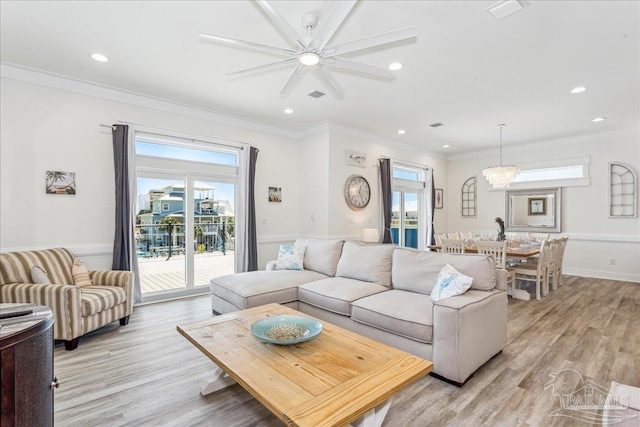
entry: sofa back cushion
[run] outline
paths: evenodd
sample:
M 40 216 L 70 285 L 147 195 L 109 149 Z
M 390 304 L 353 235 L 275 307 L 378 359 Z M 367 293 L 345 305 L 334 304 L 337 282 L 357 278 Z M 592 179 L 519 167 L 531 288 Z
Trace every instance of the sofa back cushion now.
M 470 289 L 485 290 L 492 290 L 496 285 L 496 274 L 495 263 L 492 257 L 484 255 L 458 254 L 446 254 L 435 252 L 423 251 L 401 248 L 396 248 L 393 253 L 392 278 L 393 288 L 430 295 L 441 269 L 448 263 L 461 273 L 474 279 Z
M 295 241 L 295 246 L 305 247 L 304 260 L 304 269 L 318 272 L 332 277 L 336 275 L 337 265 L 340 258 L 344 241 L 340 240 L 331 240 L 309 239 L 300 238 Z
M 374 283 L 386 286 L 391 286 L 391 263 L 394 246 L 390 245 L 363 245 L 353 242 L 345 242 L 343 247 L 342 254 L 338 263 L 336 275 L 337 276 L 360 280 Z
M 31 267 L 38 266 L 47 272 L 48 277 L 51 283 L 58 284 L 73 284 L 72 266 L 74 259 L 73 253 L 63 248 L 55 248 L 42 250 L 9 252 L 0 254 L 0 285 L 11 283 L 31 283 Z

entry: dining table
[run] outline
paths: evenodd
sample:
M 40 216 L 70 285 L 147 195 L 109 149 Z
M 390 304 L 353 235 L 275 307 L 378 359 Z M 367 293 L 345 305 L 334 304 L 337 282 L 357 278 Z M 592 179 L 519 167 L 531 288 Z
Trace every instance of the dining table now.
M 506 251 L 507 258 L 518 259 L 524 259 L 538 255 L 540 252 L 540 244 L 534 245 L 522 245 L 514 247 L 507 247 L 507 253 Z M 477 247 L 474 243 L 472 243 L 465 247 L 465 253 L 478 253 Z M 429 245 L 428 248 L 438 251 L 441 249 L 441 245 Z

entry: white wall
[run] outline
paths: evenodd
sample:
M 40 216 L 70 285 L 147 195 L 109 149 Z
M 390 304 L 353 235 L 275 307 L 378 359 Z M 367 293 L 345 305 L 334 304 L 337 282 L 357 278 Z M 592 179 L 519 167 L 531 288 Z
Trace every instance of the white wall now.
M 378 158 L 383 157 L 388 157 L 392 159 L 434 168 L 436 187 L 446 186 L 447 172 L 447 160 L 413 150 L 395 143 L 395 147 L 383 141 L 373 139 L 370 135 L 332 124 L 329 131 L 330 138 L 329 168 L 330 172 L 329 181 L 329 203 L 327 207 L 329 214 L 329 235 L 340 238 L 361 239 L 363 228 L 377 228 L 381 231 L 380 198 L 380 190 L 378 166 Z M 361 211 L 353 211 L 346 205 L 343 194 L 346 179 L 352 174 L 359 174 L 366 178 L 371 188 L 371 199 L 369 205 Z M 352 150 L 365 153 L 367 157 L 367 167 L 365 168 L 346 164 L 346 150 Z M 446 227 L 446 219 L 441 210 L 436 210 L 435 219 L 435 228 Z
M 640 136 L 634 132 L 594 136 L 577 140 L 562 140 L 542 143 L 526 148 L 513 149 L 504 148 L 504 163 L 520 166 L 537 162 L 542 164 L 559 159 L 588 157 L 590 161 L 590 185 L 563 188 L 562 201 L 562 234 L 570 237 L 565 254 L 565 273 L 640 282 L 640 218 L 609 218 L 607 197 L 608 181 L 608 163 L 614 161 L 630 165 L 636 173 L 640 173 Z M 497 225 L 493 222 L 496 216 L 505 217 L 505 191 L 492 191 L 482 175 L 482 170 L 497 163 L 499 159 L 496 152 L 473 153 L 450 159 L 448 171 L 451 197 L 449 201 L 451 207 L 448 231 L 496 231 Z M 462 218 L 460 214 L 460 189 L 465 179 L 475 175 L 478 182 L 478 214 L 476 218 Z M 611 265 L 613 258 L 615 265 Z
M 0 251 L 61 246 L 69 248 L 85 260 L 90 268 L 110 268 L 114 226 L 114 180 L 111 129 L 99 127 L 99 123 L 112 124 L 119 120 L 211 138 L 248 143 L 259 149 L 256 176 L 256 205 L 258 240 L 265 236 L 289 235 L 298 231 L 299 188 L 297 180 L 291 178 L 291 171 L 296 171 L 298 162 L 297 141 L 293 138 L 156 109 L 108 99 L 2 78 L 0 96 Z M 77 192 L 75 196 L 45 195 L 44 180 L 46 170 L 76 171 Z M 283 186 L 284 201 L 280 204 L 267 203 L 268 186 Z M 259 262 L 261 266 L 274 255 L 267 240 L 259 246 Z M 141 99 L 133 101 L 155 105 L 154 101 Z M 122 94 L 107 91 L 107 95 L 116 98 Z M 77 90 L 73 82 L 62 82 Z M 207 116 L 197 110 L 193 115 Z

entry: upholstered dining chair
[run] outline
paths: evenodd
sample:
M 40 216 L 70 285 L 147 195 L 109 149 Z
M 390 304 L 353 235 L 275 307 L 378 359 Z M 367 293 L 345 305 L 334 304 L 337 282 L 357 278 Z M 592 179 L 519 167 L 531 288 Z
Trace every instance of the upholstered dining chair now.
M 507 281 L 507 289 L 511 286 L 512 293 L 510 295 L 515 296 L 515 269 L 506 267 L 506 255 L 508 242 L 506 241 L 499 242 L 495 241 L 476 241 L 477 252 L 480 254 L 489 255 L 494 258 L 497 271 L 498 270 L 505 270 Z
M 441 246 L 441 253 L 464 254 L 465 252 L 465 241 L 457 239 L 442 239 Z
M 551 257 L 551 253 L 553 249 L 553 242 L 549 240 L 546 240 L 542 242 L 540 254 L 535 263 L 533 262 L 529 262 L 518 264 L 515 268 L 515 277 L 516 281 L 533 282 L 535 285 L 536 299 L 541 300 L 541 293 L 546 296 L 548 293 L 548 269 Z

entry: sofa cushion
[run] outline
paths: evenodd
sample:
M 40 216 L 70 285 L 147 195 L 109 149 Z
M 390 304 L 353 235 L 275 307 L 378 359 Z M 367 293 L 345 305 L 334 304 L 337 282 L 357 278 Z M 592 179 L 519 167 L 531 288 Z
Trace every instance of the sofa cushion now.
M 94 285 L 91 279 L 88 271 L 82 260 L 75 259 L 72 268 L 72 272 L 74 283 L 74 285 L 82 287 Z
M 304 269 L 321 273 L 332 277 L 336 275 L 336 270 L 338 262 L 340 258 L 344 241 L 340 240 L 331 240 L 309 239 L 300 238 L 295 241 L 295 246 L 301 246 L 306 248 L 304 259 Z
M 298 300 L 298 286 L 307 283 L 327 278 L 326 275 L 314 271 L 302 270 L 277 270 L 275 271 L 257 271 L 234 274 L 218 277 L 211 280 L 211 292 L 215 295 L 224 299 L 243 309 L 271 303 L 283 303 Z
M 473 278 L 462 274 L 454 268 L 448 263 L 447 263 L 440 272 L 430 295 L 430 297 L 433 302 L 437 302 L 443 299 L 464 294 L 471 286 Z
M 126 301 L 126 292 L 125 288 L 114 286 L 83 286 L 81 299 L 82 303 L 82 316 L 85 317 L 102 312 L 121 304 Z
M 40 284 L 51 284 L 47 272 L 41 267 L 36 265 L 36 266 L 31 267 L 30 274 L 31 272 L 31 283 Z
M 300 246 L 280 245 L 279 253 L 275 268 L 277 270 L 303 270 L 305 247 Z
M 474 279 L 470 289 L 487 290 L 493 289 L 496 285 L 496 276 L 495 261 L 491 256 L 470 254 L 445 254 L 436 252 L 424 251 L 402 248 L 396 248 L 393 253 L 392 276 L 392 282 L 393 288 L 426 294 L 430 294 L 440 272 L 444 266 L 448 263 L 461 273 Z
M 391 286 L 391 265 L 394 246 L 390 245 L 363 245 L 353 242 L 345 242 L 340 259 L 338 263 L 336 275 L 342 277 L 360 280 L 386 286 Z
M 352 302 L 361 298 L 389 290 L 386 287 L 372 283 L 341 277 L 334 277 L 306 284 L 299 286 L 298 295 L 299 300 L 308 304 L 330 311 L 347 316 L 351 316 L 351 311 L 350 307 Z
M 428 295 L 394 289 L 360 299 L 352 303 L 352 320 L 409 338 L 424 343 L 431 343 L 433 336 L 433 317 L 432 313 L 433 305 Z

